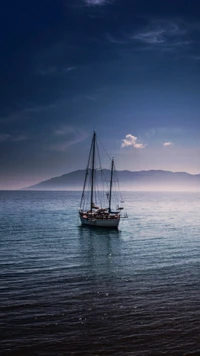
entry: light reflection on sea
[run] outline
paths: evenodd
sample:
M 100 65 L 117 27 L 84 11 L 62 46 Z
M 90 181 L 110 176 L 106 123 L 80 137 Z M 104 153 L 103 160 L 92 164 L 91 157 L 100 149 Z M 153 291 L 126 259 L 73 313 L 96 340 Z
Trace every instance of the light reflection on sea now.
M 119 231 L 80 227 L 77 215 L 80 193 L 76 192 L 29 192 L 0 192 L 0 261 L 1 279 L 0 290 L 1 316 L 0 320 L 1 332 L 1 354 L 38 355 L 178 355 L 200 355 L 199 341 L 200 337 L 200 221 L 199 217 L 200 195 L 193 193 L 155 193 L 151 192 L 125 193 L 126 202 L 129 218 L 121 221 Z

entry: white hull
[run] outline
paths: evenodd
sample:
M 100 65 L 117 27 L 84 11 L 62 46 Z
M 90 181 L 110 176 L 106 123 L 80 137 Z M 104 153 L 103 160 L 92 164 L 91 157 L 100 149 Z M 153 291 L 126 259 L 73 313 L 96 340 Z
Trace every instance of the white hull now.
M 84 218 L 80 213 L 80 219 L 82 224 L 84 225 L 100 227 L 115 228 L 117 228 L 119 224 L 120 218 L 120 217 L 113 219 L 97 219 L 93 218 L 89 219 L 90 218 Z

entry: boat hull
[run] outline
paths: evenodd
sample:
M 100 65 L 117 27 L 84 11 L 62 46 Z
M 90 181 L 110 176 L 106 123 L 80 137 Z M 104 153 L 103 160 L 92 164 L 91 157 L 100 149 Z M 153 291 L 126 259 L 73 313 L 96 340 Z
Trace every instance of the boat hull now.
M 120 221 L 120 217 L 113 219 L 99 219 L 91 218 L 91 219 L 83 217 L 80 213 L 80 218 L 82 225 L 92 226 L 97 227 L 116 228 L 118 227 Z

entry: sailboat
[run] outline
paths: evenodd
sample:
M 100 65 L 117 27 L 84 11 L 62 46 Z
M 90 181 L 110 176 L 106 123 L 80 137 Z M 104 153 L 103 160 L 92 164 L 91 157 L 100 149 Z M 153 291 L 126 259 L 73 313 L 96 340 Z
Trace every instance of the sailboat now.
M 111 159 L 111 166 L 109 170 L 102 169 L 96 132 L 94 131 L 86 170 L 79 212 L 79 215 L 82 225 L 94 226 L 95 227 L 118 228 L 122 211 L 125 208 L 122 206 L 123 202 L 119 189 L 118 189 L 118 198 L 116 195 L 116 191 L 114 191 L 114 186 L 117 182 L 119 187 L 119 185 L 115 169 L 114 158 Z M 114 210 L 113 206 L 115 201 L 116 206 Z M 105 176 L 109 174 L 109 179 Z

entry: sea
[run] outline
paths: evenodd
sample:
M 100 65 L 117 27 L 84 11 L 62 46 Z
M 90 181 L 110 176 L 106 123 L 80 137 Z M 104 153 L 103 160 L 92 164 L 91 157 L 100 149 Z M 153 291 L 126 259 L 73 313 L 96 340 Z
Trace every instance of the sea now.
M 50 355 L 135 356 L 186 355 L 200 356 L 200 193 L 190 192 L 127 192 L 123 194 L 129 219 L 121 219 L 119 230 L 85 227 L 81 226 L 77 214 L 80 202 L 80 192 L 64 191 L 0 191 L 0 355 Z

